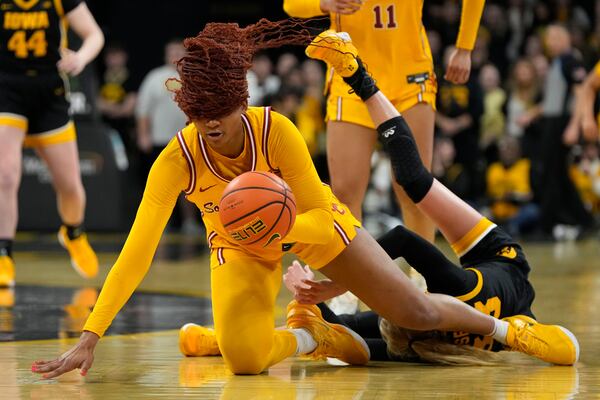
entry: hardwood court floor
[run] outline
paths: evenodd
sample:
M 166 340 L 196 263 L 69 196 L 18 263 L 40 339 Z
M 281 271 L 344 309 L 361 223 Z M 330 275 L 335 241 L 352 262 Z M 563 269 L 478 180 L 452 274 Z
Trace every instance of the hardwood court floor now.
M 393 363 L 374 363 L 366 367 L 341 367 L 294 358 L 281 363 L 260 376 L 233 376 L 226 369 L 220 357 L 184 358 L 178 353 L 176 330 L 109 336 L 104 338 L 98 346 L 94 365 L 85 379 L 73 372 L 56 381 L 43 381 L 29 371 L 33 359 L 51 359 L 65 351 L 74 343 L 74 339 L 0 342 L 0 399 L 135 399 L 139 398 L 296 399 L 383 399 L 409 398 L 420 399 L 441 398 L 464 399 L 537 399 L 600 398 L 600 247 L 596 239 L 581 243 L 543 244 L 526 244 L 525 248 L 533 268 L 531 278 L 537 293 L 534 311 L 541 321 L 564 324 L 578 336 L 581 346 L 581 360 L 576 367 L 557 367 L 518 358 L 512 363 L 499 367 L 448 367 Z M 147 293 L 157 292 L 197 298 L 207 296 L 209 291 L 208 264 L 203 256 L 176 261 L 157 260 L 142 285 L 141 291 Z M 91 286 L 71 271 L 66 258 L 62 252 L 46 251 L 42 253 L 17 252 L 18 276 L 17 299 L 21 288 L 32 290 L 37 285 L 63 290 Z M 90 283 L 98 287 L 117 254 L 103 252 L 101 277 Z M 283 322 L 283 311 L 289 296 L 283 291 L 279 299 L 277 312 L 278 322 Z M 162 302 L 149 301 L 145 308 L 137 308 L 136 313 L 150 312 Z M 20 314 L 29 312 L 27 307 L 16 308 Z

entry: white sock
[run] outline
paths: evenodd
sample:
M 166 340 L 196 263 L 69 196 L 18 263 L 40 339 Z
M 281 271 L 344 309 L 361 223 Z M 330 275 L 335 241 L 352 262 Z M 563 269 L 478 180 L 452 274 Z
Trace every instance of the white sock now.
M 306 354 L 310 353 L 316 349 L 317 345 L 316 341 L 314 340 L 312 336 L 307 330 L 301 328 L 299 329 L 289 329 L 295 335 L 297 342 L 297 347 L 296 354 Z
M 485 336 L 492 336 L 494 339 L 503 344 L 507 344 L 507 335 L 509 327 L 509 323 L 505 321 L 494 318 L 494 324 L 495 322 L 494 330 L 490 334 Z

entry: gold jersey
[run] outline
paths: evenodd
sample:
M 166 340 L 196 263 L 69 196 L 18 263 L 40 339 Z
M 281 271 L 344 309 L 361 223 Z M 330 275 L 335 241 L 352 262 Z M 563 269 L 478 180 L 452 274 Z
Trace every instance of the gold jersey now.
M 378 86 L 385 95 L 392 99 L 398 98 L 399 95 L 408 84 L 421 83 L 427 80 L 426 76 L 433 77 L 433 60 L 426 33 L 422 23 L 422 1 L 392 0 L 383 1 L 377 0 L 366 0 L 360 10 L 351 15 L 331 14 L 331 28 L 340 32 L 348 32 L 359 51 L 360 56 L 369 71 L 375 78 Z M 332 96 L 347 96 L 348 86 L 344 84 L 340 76 L 330 71 L 329 81 L 331 85 L 328 89 Z
M 375 77 L 378 86 L 385 95 L 392 100 L 398 100 L 413 94 L 408 92 L 418 90 L 418 86 L 427 81 L 434 81 L 432 56 L 422 18 L 423 0 L 365 0 L 362 4 L 360 10 L 350 15 L 330 13 L 331 29 L 348 32 L 369 72 Z M 473 48 L 481 14 L 485 0 L 463 0 L 461 24 L 456 46 L 467 50 Z M 323 14 L 319 5 L 319 0 L 284 0 L 284 9 L 290 16 L 305 18 Z M 333 96 L 348 96 L 349 87 L 330 68 L 326 92 Z
M 235 258 L 250 257 L 255 260 L 278 261 L 286 250 L 294 252 L 317 269 L 328 263 L 347 246 L 355 235 L 354 227 L 361 226 L 343 205 L 335 203 L 330 189 L 321 183 L 303 138 L 290 120 L 266 107 L 251 107 L 241 116 L 246 137 L 243 152 L 234 159 L 217 154 L 204 141 L 194 125 L 190 124 L 175 136 L 161 153 L 151 169 L 145 191 L 134 222 L 122 251 L 107 278 L 97 303 L 84 328 L 102 336 L 115 316 L 142 280 L 149 268 L 163 230 L 182 191 L 201 210 L 212 252 L 211 265 L 220 265 Z M 270 171 L 280 175 L 292 189 L 296 200 L 297 214 L 294 226 L 282 242 L 275 242 L 263 249 L 251 252 L 230 237 L 220 223 L 218 206 L 222 193 L 230 180 L 249 169 L 259 171 Z
M 220 252 L 228 248 L 237 248 L 241 245 L 230 237 L 221 223 L 219 215 L 219 202 L 223 192 L 230 181 L 237 176 L 246 171 L 248 165 L 251 171 L 267 171 L 282 176 L 279 164 L 272 153 L 277 151 L 272 147 L 280 138 L 283 118 L 271 111 L 270 107 L 258 108 L 251 107 L 242 116 L 245 135 L 244 149 L 238 157 L 232 159 L 214 152 L 202 138 L 193 124 L 189 125 L 177 134 L 178 143 L 187 161 L 190 172 L 190 179 L 187 187 L 184 192 L 187 199 L 197 205 L 200 210 L 207 232 L 207 241 L 210 247 Z M 260 250 L 244 250 L 255 253 L 265 260 L 276 260 L 282 256 L 282 248 L 287 247 L 279 243 Z M 329 204 L 332 195 L 329 187 L 321 186 L 320 191 Z M 273 127 L 273 115 L 275 115 L 275 127 Z M 305 211 L 299 208 L 298 213 Z

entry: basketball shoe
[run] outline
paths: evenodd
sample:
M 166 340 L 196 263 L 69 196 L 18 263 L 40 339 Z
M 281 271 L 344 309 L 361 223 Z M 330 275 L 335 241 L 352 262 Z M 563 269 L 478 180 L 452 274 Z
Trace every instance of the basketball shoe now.
M 518 315 L 502 319 L 510 324 L 507 336 L 507 345 L 513 349 L 533 356 L 547 362 L 559 365 L 572 365 L 578 361 L 580 350 L 578 342 L 574 334 L 562 326 L 554 325 L 544 325 L 529 317 L 522 315 Z
M 306 48 L 306 55 L 311 58 L 324 61 L 331 65 L 340 76 L 345 77 L 350 77 L 355 73 L 359 66 L 357 59 L 358 51 L 352 43 L 351 39 L 348 33 L 344 32 L 337 32 L 333 30 L 326 30 L 318 35 Z
M 182 354 L 186 356 L 190 356 L 194 357 L 220 355 L 220 350 L 217 343 L 216 335 L 213 329 L 208 328 L 192 323 L 188 323 L 181 327 L 179 334 L 179 348 Z
M 370 355 L 369 349 L 366 343 L 360 336 L 350 329 L 341 325 L 328 323 L 323 318 L 319 309 L 316 305 L 301 304 L 294 300 L 287 305 L 287 327 L 294 329 L 306 329 L 317 343 L 317 348 L 307 356 L 316 359 L 323 359 L 327 357 L 336 358 L 349 364 L 356 365 L 361 365 L 365 364 L 369 361 Z
M 91 247 L 87 239 L 87 235 L 84 233 L 80 236 L 71 240 L 67 234 L 67 229 L 63 224 L 58 233 L 58 239 L 60 244 L 68 251 L 71 258 L 71 264 L 76 271 L 84 278 L 89 279 L 94 278 L 98 272 L 98 260 L 94 251 Z
M 0 287 L 10 287 L 14 286 L 15 280 L 14 282 L 15 276 L 15 270 L 14 263 L 11 257 L 7 255 L 0 255 Z

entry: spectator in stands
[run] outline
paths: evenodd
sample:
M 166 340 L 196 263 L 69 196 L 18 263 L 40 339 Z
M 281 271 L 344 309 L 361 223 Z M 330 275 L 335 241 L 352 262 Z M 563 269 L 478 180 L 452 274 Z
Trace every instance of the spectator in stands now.
M 278 57 L 275 69 L 277 76 L 282 77 L 286 76 L 295 69 L 298 68 L 299 64 L 298 58 L 294 54 L 290 53 L 284 53 Z
M 329 178 L 326 153 L 325 148 L 325 140 L 323 140 L 325 132 L 325 125 L 324 120 L 325 108 L 323 91 L 325 76 L 322 64 L 314 60 L 311 59 L 303 61 L 301 67 L 305 89 L 300 111 L 311 123 L 314 128 L 314 145 L 309 147 L 317 171 L 322 181 L 329 182 Z
M 134 114 L 136 102 L 136 94 L 127 64 L 128 60 L 128 55 L 124 48 L 118 44 L 113 44 L 106 47 L 104 51 L 104 73 L 102 74 L 101 85 L 98 100 L 98 108 L 104 121 L 119 134 L 127 150 L 130 155 L 134 147 L 133 142 Z
M 482 175 L 482 160 L 479 145 L 479 121 L 483 111 L 483 100 L 481 88 L 472 73 L 470 80 L 464 85 L 453 84 L 442 79 L 439 83 L 436 119 L 436 124 L 439 134 L 452 139 L 456 150 L 456 161 L 463 165 L 466 172 L 469 176 L 470 186 L 466 199 L 473 201 L 483 194 L 479 183 Z M 445 49 L 444 57 L 445 67 L 454 48 L 450 46 Z
M 276 75 L 273 74 L 273 65 L 271 59 L 265 54 L 258 54 L 253 60 L 252 66 L 247 75 L 249 96 L 249 106 L 262 106 L 266 97 L 274 95 L 279 89 L 281 85 L 280 78 Z
M 527 128 L 539 117 L 542 110 L 540 106 L 541 94 L 537 78 L 537 72 L 533 63 L 526 59 L 521 59 L 513 66 L 509 87 L 509 94 L 507 102 L 507 135 L 518 138 L 522 138 Z
M 578 231 L 582 228 L 589 227 L 592 221 L 581 200 L 568 174 L 568 157 L 571 147 L 578 138 L 579 132 L 577 124 L 577 118 L 571 118 L 572 95 L 575 89 L 585 78 L 586 72 L 581 63 L 572 50 L 569 32 L 562 25 L 552 25 L 547 28 L 545 39 L 546 47 L 551 58 L 550 67 L 546 80 L 542 104 L 542 117 L 541 160 L 543 168 L 543 174 L 541 178 L 541 191 L 540 196 L 542 215 L 542 227 L 548 233 L 552 232 L 557 225 L 564 225 L 571 226 Z
M 506 121 L 503 109 L 507 99 L 506 93 L 500 86 L 500 75 L 498 69 L 492 64 L 486 64 L 481 70 L 479 76 L 479 82 L 482 88 L 484 95 L 483 100 L 484 110 L 480 120 L 480 146 L 484 151 L 487 160 L 491 160 L 495 161 L 495 157 L 498 141 L 505 132 L 505 125 Z
M 137 122 L 137 144 L 142 156 L 142 178 L 144 183 L 152 165 L 160 153 L 178 131 L 185 127 L 187 120 L 185 115 L 173 100 L 173 93 L 166 88 L 165 83 L 169 78 L 178 77 L 176 62 L 185 55 L 185 49 L 181 40 L 173 39 L 166 44 L 164 51 L 164 65 L 150 71 L 144 79 L 140 88 L 136 112 Z M 200 230 L 193 205 L 180 197 L 179 202 L 182 218 L 182 231 L 190 233 L 198 233 Z
M 587 210 L 597 217 L 600 213 L 600 162 L 599 151 L 597 142 L 584 144 L 581 159 L 576 163 L 571 166 L 570 175 L 578 191 Z
M 456 153 L 452 139 L 442 136 L 438 136 L 434 140 L 433 158 L 431 171 L 433 176 L 439 181 L 447 187 L 455 194 L 461 198 L 467 198 L 470 186 L 469 177 L 464 168 L 460 163 L 455 162 L 455 157 Z
M 528 159 L 521 158 L 520 145 L 518 139 L 510 136 L 504 136 L 499 143 L 499 152 L 500 160 L 490 165 L 487 172 L 487 191 L 493 220 L 497 223 L 503 225 L 513 237 L 517 237 L 531 228 L 538 222 L 540 213 L 539 207 L 532 202 L 533 196 L 530 184 L 530 163 Z
M 506 71 L 508 68 L 507 46 L 510 35 L 508 23 L 504 8 L 497 4 L 488 2 L 485 7 L 482 18 L 482 23 L 483 29 L 487 30 L 489 37 L 489 42 L 488 46 L 489 52 L 489 56 L 488 61 L 493 64 L 502 71 Z
M 506 107 L 506 133 L 510 136 L 520 139 L 524 156 L 530 159 L 534 164 L 538 165 L 539 155 L 539 136 L 540 134 L 538 121 L 541 113 L 541 95 L 540 84 L 537 77 L 537 72 L 532 62 L 524 58 L 517 61 L 513 68 L 509 82 L 509 92 Z
M 137 122 L 137 146 L 145 158 L 144 177 L 149 171 L 150 167 L 158 155 L 176 132 L 185 127 L 187 120 L 184 113 L 180 110 L 174 101 L 172 93 L 166 88 L 165 83 L 167 79 L 178 76 L 175 63 L 186 54 L 181 40 L 174 39 L 168 42 L 165 48 L 165 64 L 150 71 L 145 77 L 140 87 L 136 112 Z

